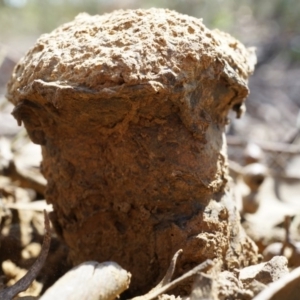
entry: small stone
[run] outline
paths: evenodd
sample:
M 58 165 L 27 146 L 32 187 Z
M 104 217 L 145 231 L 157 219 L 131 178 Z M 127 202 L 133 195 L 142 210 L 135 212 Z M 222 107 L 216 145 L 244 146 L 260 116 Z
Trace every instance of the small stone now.
M 288 263 L 287 259 L 283 256 L 276 256 L 267 262 L 252 266 L 247 267 L 241 270 L 239 275 L 239 279 L 245 284 L 250 284 L 254 279 L 264 284 L 267 284 L 275 281 L 279 279 L 283 276 L 289 273 L 287 265 Z

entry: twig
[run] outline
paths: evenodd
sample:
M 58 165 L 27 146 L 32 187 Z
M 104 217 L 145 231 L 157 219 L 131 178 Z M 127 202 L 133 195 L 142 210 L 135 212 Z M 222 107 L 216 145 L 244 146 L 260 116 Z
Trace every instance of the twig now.
M 238 163 L 234 161 L 230 160 L 228 160 L 229 164 L 229 169 L 233 176 L 235 176 L 235 177 L 239 175 L 242 175 L 243 171 L 243 166 L 242 166 Z
M 292 155 L 299 155 L 300 153 L 300 149 L 299 145 L 284 143 L 274 142 L 254 140 L 250 142 L 252 142 L 258 145 L 263 151 L 268 152 L 277 152 Z M 227 142 L 229 146 L 244 147 L 245 147 L 248 142 L 249 144 L 249 141 L 245 141 L 242 139 L 235 137 L 231 136 L 227 136 Z
M 284 251 L 286 247 L 292 247 L 294 249 L 295 247 L 292 242 L 290 236 L 290 229 L 291 217 L 287 215 L 286 215 L 284 220 L 285 238 L 284 242 L 283 242 L 281 251 L 280 255 L 284 255 Z
M 41 212 L 45 210 L 48 212 L 52 212 L 53 210 L 53 209 L 52 205 L 48 204 L 47 204 L 46 200 L 38 200 L 34 201 L 26 203 L 19 202 L 13 203 L 6 203 L 5 206 L 6 208 L 20 210 L 28 210 Z
M 172 259 L 169 267 L 164 277 L 163 278 L 156 287 L 151 290 L 150 292 L 152 292 L 157 289 L 162 287 L 163 286 L 164 286 L 170 282 L 171 282 L 172 277 L 174 273 L 177 261 L 178 258 L 181 253 L 182 255 L 183 250 L 181 249 L 180 248 L 174 255 Z
M 30 188 L 34 190 L 43 195 L 45 192 L 45 184 L 40 182 L 40 181 L 33 177 L 28 175 L 29 174 L 24 174 L 19 170 L 17 168 L 14 162 L 15 161 L 10 160 L 8 167 L 4 169 L 4 174 L 9 177 L 14 181 L 19 181 L 19 185 L 24 188 Z
M 158 289 L 151 290 L 148 294 L 141 296 L 136 297 L 131 299 L 132 300 L 150 300 L 154 299 L 165 292 L 176 287 L 179 284 L 191 277 L 199 273 L 199 272 L 206 271 L 213 267 L 213 261 L 209 259 L 197 266 L 180 277 Z
M 42 249 L 40 255 L 28 271 L 25 276 L 24 276 L 18 281 L 15 284 L 0 291 L 0 299 L 6 300 L 10 300 L 14 298 L 18 294 L 23 291 L 27 289 L 36 278 L 43 266 L 47 257 L 49 251 L 51 239 L 50 223 L 49 218 L 45 210 L 44 209 L 45 225 L 45 233 L 43 241 Z
M 282 180 L 286 182 L 291 182 L 291 183 L 300 181 L 300 176 L 296 176 L 285 174 L 281 172 L 275 172 L 271 170 L 268 170 L 269 176 Z M 229 164 L 229 169 L 232 174 L 232 176 L 236 176 L 235 177 L 243 174 L 243 166 L 236 162 L 232 160 L 228 160 Z
M 286 248 L 290 248 L 292 250 L 292 254 L 290 258 L 293 257 L 294 254 L 297 248 L 296 244 L 292 239 L 290 235 L 290 230 L 291 216 L 286 215 L 284 220 L 285 238 L 284 242 L 282 243 L 282 247 L 280 252 L 281 253 L 279 254 L 284 256 L 285 250 Z

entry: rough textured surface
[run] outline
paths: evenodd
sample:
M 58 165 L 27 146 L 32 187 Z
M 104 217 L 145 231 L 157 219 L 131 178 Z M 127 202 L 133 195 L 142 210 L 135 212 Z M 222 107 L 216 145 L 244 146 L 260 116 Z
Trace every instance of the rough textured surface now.
M 256 280 L 264 284 L 268 284 L 277 280 L 289 273 L 288 266 L 287 267 L 288 262 L 285 256 L 274 256 L 270 261 L 256 265 L 247 267 L 241 270 L 239 278 L 244 284 L 248 283 L 254 280 Z
M 16 105 L 14 116 L 25 125 L 33 142 L 43 145 L 43 159 L 42 170 L 48 181 L 47 200 L 54 205 L 53 223 L 70 248 L 70 256 L 74 263 L 90 260 L 104 261 L 113 260 L 132 273 L 131 294 L 140 293 L 149 289 L 163 276 L 174 253 L 180 248 L 184 250 L 179 272 L 183 272 L 208 258 L 218 259 L 229 269 L 257 262 L 256 247 L 240 229 L 238 214 L 227 186 L 226 142 L 224 132 L 228 111 L 233 108 L 239 116 L 243 109 L 243 102 L 248 93 L 247 80 L 254 67 L 255 55 L 230 36 L 217 30 L 210 31 L 197 19 L 168 10 L 152 9 L 151 10 L 119 11 L 101 16 L 79 15 L 74 21 L 64 25 L 49 34 L 43 35 L 16 67 L 8 86 L 7 98 Z
M 216 284 L 218 292 L 218 296 L 217 299 L 219 300 L 236 299 L 249 300 L 253 298 L 253 294 L 248 290 L 244 289 L 242 282 L 241 282 L 234 276 L 232 272 L 224 271 L 219 274 L 218 275 L 217 280 L 217 284 Z

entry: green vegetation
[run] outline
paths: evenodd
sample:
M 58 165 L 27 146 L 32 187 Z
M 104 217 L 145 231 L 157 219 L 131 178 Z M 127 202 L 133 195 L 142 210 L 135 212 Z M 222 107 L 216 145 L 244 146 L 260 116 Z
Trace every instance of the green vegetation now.
M 217 27 L 230 33 L 246 44 L 258 47 L 268 44 L 274 49 L 279 50 L 292 61 L 300 61 L 300 4 L 299 0 L 275 0 L 271 1 L 243 0 L 156 0 L 149 1 L 145 0 L 89 0 L 85 1 L 73 0 L 0 0 L 0 43 L 7 44 L 20 38 L 24 39 L 28 37 L 35 38 L 41 34 L 51 31 L 61 24 L 70 21 L 80 12 L 86 12 L 90 14 L 100 14 L 122 8 L 138 8 L 161 7 L 172 9 L 203 19 L 205 24 L 211 28 Z

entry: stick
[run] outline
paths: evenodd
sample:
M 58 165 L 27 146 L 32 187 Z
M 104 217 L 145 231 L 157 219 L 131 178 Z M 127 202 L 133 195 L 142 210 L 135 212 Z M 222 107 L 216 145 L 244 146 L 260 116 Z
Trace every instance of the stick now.
M 250 142 L 252 142 L 258 145 L 263 151 L 268 152 L 277 152 L 292 155 L 299 155 L 300 153 L 300 149 L 299 145 L 297 145 L 286 143 L 273 142 L 265 141 L 254 140 Z M 229 146 L 243 147 L 247 146 L 245 145 L 250 141 L 245 141 L 239 138 L 230 136 L 227 136 L 227 142 Z
M 44 209 L 45 225 L 45 233 L 43 241 L 41 253 L 37 259 L 25 275 L 17 282 L 15 284 L 0 291 L 0 299 L 7 300 L 11 300 L 18 294 L 23 291 L 27 289 L 36 278 L 43 266 L 47 257 L 49 250 L 51 241 L 51 237 L 50 224 L 49 217 Z
M 163 286 L 164 286 L 170 282 L 171 282 L 172 277 L 174 273 L 177 261 L 178 258 L 181 253 L 182 255 L 183 250 L 181 249 L 180 248 L 174 255 L 172 259 L 169 267 L 164 277 L 163 278 L 156 287 L 151 290 L 150 292 L 152 292 L 157 289 L 162 287 Z
M 153 290 L 148 293 L 148 294 L 141 296 L 136 297 L 131 299 L 132 300 L 150 300 L 154 299 L 163 293 L 175 287 L 187 279 L 193 276 L 202 271 L 205 271 L 211 268 L 212 268 L 213 264 L 212 260 L 208 259 L 206 261 L 184 274 L 182 276 L 167 284 L 158 289 Z

